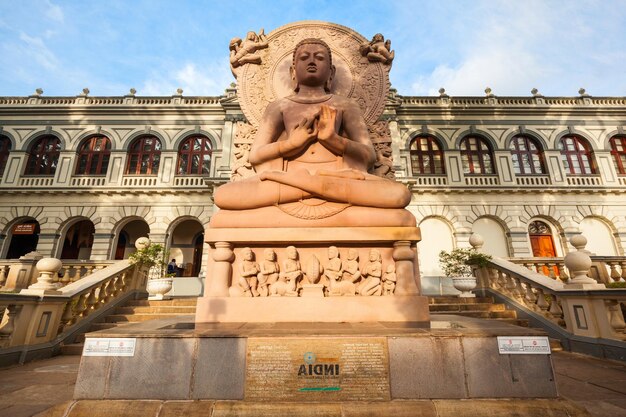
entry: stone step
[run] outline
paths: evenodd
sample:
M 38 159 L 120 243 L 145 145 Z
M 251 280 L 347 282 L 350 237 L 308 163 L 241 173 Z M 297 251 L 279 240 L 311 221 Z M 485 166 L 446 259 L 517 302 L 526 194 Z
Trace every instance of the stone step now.
M 428 297 L 429 303 L 430 305 L 437 304 L 482 304 L 484 303 L 493 304 L 495 300 L 491 297 L 475 297 L 469 298 L 453 296 L 439 296 L 435 297 Z
M 157 314 L 161 313 L 176 314 L 186 315 L 191 314 L 195 314 L 196 310 L 196 306 L 127 306 L 123 307 L 119 307 L 115 309 L 115 314 Z
M 470 311 L 457 312 L 453 313 L 449 312 L 432 312 L 433 315 L 442 314 L 458 314 L 466 317 L 481 318 L 489 319 L 490 318 L 494 319 L 501 318 L 507 318 L 516 319 L 517 317 L 516 312 L 512 310 L 496 311 L 474 311 L 470 310 Z
M 197 298 L 180 298 L 168 300 L 158 300 L 160 301 L 152 300 L 132 300 L 125 304 L 128 307 L 142 307 L 155 306 L 159 307 L 168 306 L 196 306 L 197 302 Z
M 180 316 L 180 314 L 171 314 L 159 313 L 157 314 L 113 314 L 109 316 L 105 319 L 107 323 L 116 323 L 137 322 L 141 322 L 150 320 L 175 318 Z
M 62 344 L 60 347 L 60 351 L 62 355 L 80 356 L 82 353 L 84 345 L 83 343 L 73 343 L 71 344 Z
M 460 312 L 469 311 L 502 311 L 506 310 L 506 306 L 503 304 L 496 304 L 482 303 L 480 304 L 431 304 L 429 307 L 430 312 L 449 312 L 452 314 Z

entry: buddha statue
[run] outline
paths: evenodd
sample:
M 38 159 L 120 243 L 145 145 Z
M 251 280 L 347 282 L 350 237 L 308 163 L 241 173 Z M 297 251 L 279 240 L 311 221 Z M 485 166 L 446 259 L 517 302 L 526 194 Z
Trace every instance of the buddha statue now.
M 348 97 L 332 94 L 331 87 L 335 72 L 330 48 L 323 40 L 310 38 L 299 42 L 294 49 L 290 72 L 294 85 L 294 93 L 271 103 L 266 108 L 250 151 L 249 160 L 257 175 L 223 185 L 216 190 L 214 197 L 215 204 L 220 208 L 211 221 L 211 227 L 405 226 L 415 226 L 415 218 L 405 209 L 412 195 L 404 185 L 369 173 L 373 169 L 376 157 L 366 124 L 357 103 Z

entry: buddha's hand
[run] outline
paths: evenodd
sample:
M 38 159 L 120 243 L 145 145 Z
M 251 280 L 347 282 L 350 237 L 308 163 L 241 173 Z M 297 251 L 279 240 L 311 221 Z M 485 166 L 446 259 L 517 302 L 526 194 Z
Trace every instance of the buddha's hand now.
M 319 116 L 319 120 L 317 125 L 318 131 L 317 136 L 318 140 L 323 141 L 330 139 L 336 134 L 335 125 L 337 112 L 336 108 L 326 105 L 321 105 Z
M 310 119 L 304 118 L 300 123 L 293 128 L 289 136 L 289 140 L 296 149 L 299 149 L 316 139 L 318 135 L 318 128 L 315 117 Z

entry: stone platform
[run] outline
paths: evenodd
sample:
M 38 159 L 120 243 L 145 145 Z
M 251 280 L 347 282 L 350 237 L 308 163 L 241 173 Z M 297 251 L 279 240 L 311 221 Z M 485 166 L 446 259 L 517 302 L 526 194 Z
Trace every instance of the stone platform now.
M 75 400 L 105 400 L 122 399 L 145 400 L 237 400 L 244 404 L 271 402 L 313 403 L 353 401 L 388 403 L 399 400 L 505 398 L 553 398 L 557 396 L 550 355 L 500 355 L 495 336 L 543 335 L 539 331 L 483 320 L 441 315 L 434 320 L 430 329 L 418 328 L 415 323 L 262 323 L 194 324 L 191 316 L 146 322 L 90 333 L 87 338 L 137 338 L 134 356 L 83 356 L 75 389 Z

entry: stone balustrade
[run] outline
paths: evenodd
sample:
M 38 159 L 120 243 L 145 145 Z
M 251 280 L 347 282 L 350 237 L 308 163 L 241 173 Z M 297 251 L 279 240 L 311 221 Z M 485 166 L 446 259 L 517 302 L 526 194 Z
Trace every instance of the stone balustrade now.
M 88 261 L 62 260 L 62 266 L 58 274 L 58 279 L 54 280 L 62 287 L 85 277 L 97 271 L 105 268 L 115 263 L 113 260 L 107 261 Z
M 626 260 L 622 257 L 602 257 L 590 256 L 584 249 L 587 240 L 580 234 L 571 238 L 571 244 L 578 249 L 571 252 L 559 262 L 551 258 L 537 258 L 508 260 L 494 257 L 486 267 L 476 271 L 480 288 L 500 294 L 518 306 L 564 329 L 573 335 L 626 341 L 625 325 L 623 311 L 626 302 L 626 289 L 616 288 L 607 288 L 602 281 L 609 279 L 615 282 L 623 280 L 623 273 L 626 269 Z M 600 269 L 605 268 L 606 273 L 598 272 L 596 278 L 589 272 L 595 268 Z M 558 277 L 553 271 L 559 270 Z M 567 269 L 570 274 L 563 274 Z
M 77 263 L 64 265 L 60 260 L 52 258 L 43 258 L 37 262 L 38 281 L 19 293 L 0 293 L 0 308 L 4 313 L 0 326 L 0 354 L 10 352 L 18 347 L 61 341 L 64 334 L 72 333 L 73 329 L 106 305 L 128 295 L 131 291 L 144 290 L 147 278 L 145 271 L 126 260 L 120 261 L 107 265 L 103 263 L 93 263 L 88 265 L 87 272 L 82 275 L 78 272 L 73 276 L 79 276 L 77 280 L 72 279 L 71 271 L 78 271 Z M 59 271 L 69 271 L 69 280 L 63 287 L 56 284 Z M 67 281 L 61 278 L 60 282 Z M 79 265 L 84 268 L 84 264 Z

